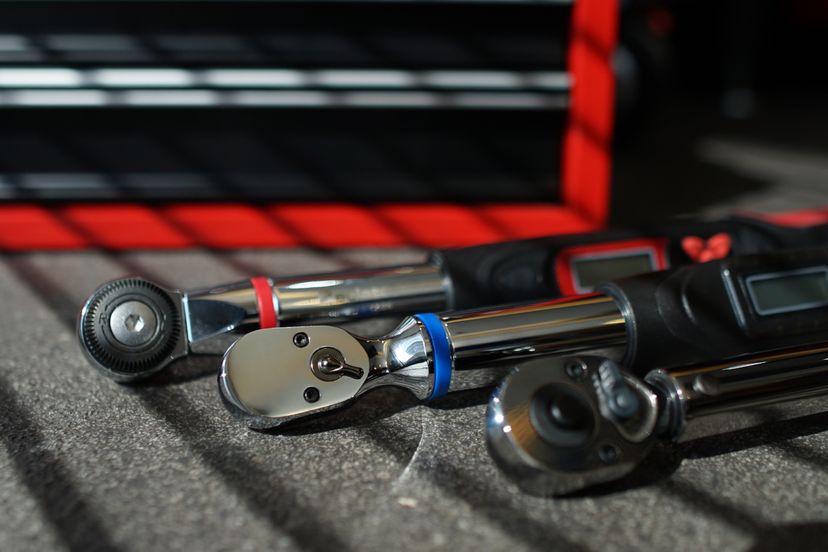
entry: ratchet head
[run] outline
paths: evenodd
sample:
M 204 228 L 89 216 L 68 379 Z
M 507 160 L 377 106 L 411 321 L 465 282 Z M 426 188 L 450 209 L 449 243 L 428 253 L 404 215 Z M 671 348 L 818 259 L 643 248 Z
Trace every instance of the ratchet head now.
M 290 420 L 338 407 L 348 402 L 361 392 L 369 375 L 368 341 L 357 337 L 342 329 L 329 325 L 258 330 L 244 336 L 230 347 L 224 357 L 219 376 L 220 393 L 228 408 L 253 428 L 272 428 Z
M 164 289 L 157 285 L 141 278 L 125 278 L 108 282 L 96 290 L 83 306 L 79 320 L 78 329 L 81 346 L 91 363 L 117 381 L 126 382 L 144 378 L 158 371 L 174 359 L 187 354 L 187 346 L 182 319 L 182 294 Z
M 645 385 L 631 376 L 621 373 L 615 363 L 604 358 L 584 356 L 565 358 L 542 358 L 520 365 L 499 386 L 490 401 L 487 416 L 487 442 L 493 458 L 525 491 L 539 495 L 562 495 L 601 483 L 617 479 L 629 473 L 648 453 L 654 441 L 657 417 L 657 400 L 655 394 Z
M 225 354 L 219 376 L 220 393 L 228 409 L 255 429 L 272 428 L 291 420 L 342 406 L 362 393 L 376 386 L 391 385 L 405 388 L 421 399 L 433 396 L 435 391 L 435 367 L 431 358 L 432 346 L 419 317 L 406 317 L 393 332 L 381 338 L 372 339 L 356 336 L 338 327 L 314 326 L 266 329 L 247 334 L 230 347 Z

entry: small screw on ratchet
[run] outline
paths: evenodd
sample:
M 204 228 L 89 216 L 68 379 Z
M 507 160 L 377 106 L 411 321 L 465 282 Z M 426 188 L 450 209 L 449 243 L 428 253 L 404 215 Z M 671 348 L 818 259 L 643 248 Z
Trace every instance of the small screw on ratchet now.
M 500 384 L 490 399 L 487 416 L 487 440 L 491 454 L 499 466 L 527 492 L 540 495 L 561 495 L 621 478 L 643 461 L 656 441 L 680 441 L 711 433 L 699 419 L 716 414 L 730 415 L 734 411 L 828 394 L 828 342 L 732 359 L 728 361 L 652 371 L 642 378 L 625 373 L 616 383 L 634 398 L 627 403 L 632 407 L 622 412 L 613 406 L 613 396 L 602 383 L 603 372 L 615 363 L 604 358 L 592 356 L 533 360 L 520 365 Z M 577 374 L 566 368 L 571 365 L 580 366 Z

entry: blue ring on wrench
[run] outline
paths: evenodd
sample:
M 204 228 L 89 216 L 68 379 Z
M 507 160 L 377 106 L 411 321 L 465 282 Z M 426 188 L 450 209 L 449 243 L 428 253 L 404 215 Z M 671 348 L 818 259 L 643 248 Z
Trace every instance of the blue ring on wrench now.
M 432 313 L 423 313 L 414 315 L 423 325 L 427 333 L 432 346 L 432 353 L 434 368 L 434 382 L 431 394 L 427 400 L 432 400 L 445 395 L 448 391 L 451 379 L 452 366 L 449 341 L 445 330 L 439 317 Z

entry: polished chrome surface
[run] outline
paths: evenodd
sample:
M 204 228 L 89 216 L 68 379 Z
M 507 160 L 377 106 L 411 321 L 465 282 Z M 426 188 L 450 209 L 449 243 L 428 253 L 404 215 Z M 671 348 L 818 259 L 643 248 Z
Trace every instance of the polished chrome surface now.
M 597 294 L 572 299 L 483 311 L 475 311 L 446 314 L 441 317 L 452 347 L 454 366 L 450 391 L 491 385 L 504 375 L 505 361 L 547 355 L 563 355 L 584 352 L 599 354 L 618 360 L 623 356 L 626 339 L 625 321 L 613 299 Z
M 655 394 L 630 375 L 624 375 L 626 383 L 637 398 L 637 413 L 622 420 L 614 414 L 606 393 L 602 392 L 600 368 L 605 358 L 585 356 L 576 358 L 566 357 L 535 359 L 519 364 L 497 389 L 489 402 L 487 414 L 487 445 L 497 464 L 528 493 L 540 495 L 562 495 L 603 482 L 616 479 L 630 472 L 647 453 L 652 445 L 657 410 Z M 532 412 L 543 393 L 550 392 L 578 397 L 584 408 L 588 409 L 588 429 L 582 443 L 569 446 L 553 441 L 540 428 Z M 567 368 L 575 362 L 581 367 L 577 372 Z
M 446 308 L 451 298 L 451 283 L 438 267 L 425 263 L 420 265 L 344 273 L 276 279 L 270 279 L 271 295 L 280 325 L 292 326 L 305 323 L 342 321 L 380 315 Z M 256 291 L 249 280 L 186 292 L 165 290 L 180 312 L 183 324 L 180 340 L 172 358 L 166 359 L 164 364 L 192 353 L 222 355 L 241 335 L 259 328 L 259 311 Z M 158 323 L 153 314 L 134 301 L 118 308 L 110 321 L 112 333 L 119 342 L 132 346 L 151 339 Z M 376 348 L 378 358 L 391 360 L 391 364 L 382 369 L 393 376 L 389 380 L 410 388 L 419 396 L 430 387 L 427 360 L 422 382 L 415 383 L 423 367 L 405 365 L 401 359 L 414 356 L 414 352 L 407 352 L 411 339 L 401 335 L 397 341 Z M 153 366 L 151 372 L 159 370 L 164 366 Z M 344 373 L 354 373 L 343 365 Z M 427 346 L 420 344 L 420 351 L 427 350 Z
M 228 350 L 223 359 L 219 375 L 219 390 L 226 405 L 252 427 L 274 427 L 288 420 L 337 407 L 348 402 L 359 394 L 369 373 L 369 359 L 361 341 L 340 328 L 328 326 L 294 328 L 279 328 L 254 331 L 242 337 Z M 345 363 L 361 371 L 360 377 L 339 377 L 329 381 L 318 377 L 312 369 L 321 349 L 334 349 Z M 307 336 L 307 344 L 297 345 L 293 336 L 300 332 Z M 306 391 L 314 387 L 318 392 L 315 400 L 308 401 Z
M 255 418 L 258 426 L 277 425 L 283 421 L 343 403 L 372 388 L 389 385 L 406 388 L 420 399 L 428 399 L 434 387 L 434 361 L 428 333 L 416 317 L 406 317 L 394 332 L 377 339 L 362 338 L 328 326 L 287 327 L 259 331 L 242 338 L 228 352 L 223 363 L 222 390 L 229 405 Z M 625 339 L 624 322 L 612 299 L 595 295 L 558 302 L 442 316 L 452 350 L 453 371 L 449 391 L 487 386 L 496 382 L 515 361 L 532 356 L 557 356 L 576 351 L 598 351 L 617 357 L 622 356 Z M 341 351 L 342 343 L 357 344 L 368 357 L 368 371 L 360 387 L 352 384 L 361 377 L 333 377 L 319 364 L 320 358 L 332 356 L 329 348 Z M 293 377 L 305 378 L 309 374 L 329 386 L 337 386 L 335 395 L 325 394 L 319 403 L 297 402 Z M 233 371 L 246 374 L 243 380 L 251 386 L 247 393 L 256 396 L 255 403 L 267 402 L 267 409 L 241 397 L 232 378 Z M 288 397 L 278 387 L 274 372 L 284 379 L 284 385 L 292 389 Z M 297 345 L 293 338 L 299 332 L 310 340 L 310 345 Z M 364 366 L 352 362 L 346 357 L 338 365 L 354 365 L 353 376 Z M 283 354 L 277 345 L 264 343 L 267 338 L 284 345 L 291 354 Z M 253 348 L 270 353 L 247 354 L 247 350 Z M 261 386 L 255 385 L 256 373 L 264 378 Z M 309 292 L 316 298 L 315 286 Z M 284 407 L 279 404 L 282 400 L 288 401 Z M 270 394 L 267 400 L 260 393 Z
M 367 317 L 416 311 L 445 308 L 450 294 L 450 283 L 438 267 L 425 264 L 407 267 L 398 267 L 357 272 L 270 279 L 274 305 L 280 325 L 289 326 L 316 323 L 329 323 Z M 187 292 L 184 299 L 186 333 L 190 352 L 201 354 L 223 354 L 240 335 L 258 328 L 259 318 L 256 292 L 248 279 L 239 282 Z
M 374 316 L 411 313 L 445 309 L 448 305 L 450 285 L 440 268 L 429 264 L 424 264 L 346 273 L 336 273 L 296 278 L 273 279 L 273 294 L 279 321 L 284 325 L 326 323 Z
M 693 420 L 706 416 L 765 405 L 828 394 L 828 344 L 823 344 L 759 354 L 720 363 L 655 371 L 647 376 L 647 382 L 659 389 L 664 398 L 663 430 L 666 437 L 680 438 L 691 427 Z
M 222 390 L 230 406 L 252 418 L 258 427 L 274 426 L 286 420 L 342 404 L 373 388 L 388 385 L 405 388 L 421 399 L 429 398 L 434 388 L 434 362 L 428 333 L 416 317 L 406 317 L 392 333 L 377 339 L 360 337 L 328 326 L 287 327 L 258 331 L 239 340 L 228 352 L 223 363 Z M 511 360 L 525 356 L 561 354 L 574 350 L 603 350 L 617 353 L 624 342 L 623 321 L 610 300 L 599 295 L 567 302 L 443 316 L 444 324 L 457 330 L 448 339 L 458 338 L 462 357 L 453 362 L 463 370 L 453 372 L 449 390 L 483 387 L 495 383 L 511 365 Z M 367 356 L 367 374 L 354 378 L 327 373 L 319 363 L 322 357 L 331 357 L 331 349 L 343 352 L 343 344 L 359 346 Z M 299 377 L 302 381 L 309 375 L 330 387 L 321 388 L 323 400 L 318 403 L 301 402 L 293 379 Z M 233 372 L 246 374 L 243 379 L 251 388 L 241 395 L 232 376 Z M 340 366 L 352 365 L 351 375 L 356 376 L 363 365 L 349 361 L 346 354 Z M 292 340 L 298 332 L 310 340 L 308 345 L 298 345 Z M 272 377 L 276 372 L 290 391 L 287 396 Z M 264 378 L 261 385 L 254 385 L 257 374 Z M 317 298 L 316 285 L 307 292 Z M 247 354 L 254 348 L 268 353 Z M 242 397 L 255 395 L 255 401 Z M 264 345 L 269 338 L 274 344 Z M 458 344 L 453 343 L 456 356 Z
M 187 292 L 184 299 L 185 321 L 187 336 L 191 352 L 202 354 L 223 354 L 229 346 L 238 338 L 239 334 L 248 332 L 258 327 L 259 320 L 256 293 L 249 280 Z
M 711 416 L 720 422 L 724 415 L 735 416 L 735 411 L 828 395 L 828 343 L 743 357 L 719 363 L 651 371 L 643 382 L 628 374 L 624 375 L 626 383 L 639 399 L 637 416 L 626 420 L 616 417 L 602 385 L 597 357 L 581 357 L 571 361 L 580 363 L 583 369 L 579 371 L 568 370 L 564 359 L 538 359 L 517 368 L 500 386 L 490 402 L 487 433 L 490 450 L 500 466 L 528 491 L 547 494 L 562 494 L 619 478 L 630 471 L 644 459 L 656 439 L 684 440 L 734 430 L 728 423 L 712 427 L 702 421 Z M 598 423 L 588 444 L 577 450 L 542 442 L 541 434 L 532 424 L 528 413 L 530 401 L 537 391 L 549 385 L 575 385 Z M 767 416 L 759 416 L 756 423 L 767 422 Z M 601 455 L 603 450 L 613 450 L 611 456 Z
M 432 346 L 420 321 L 413 317 L 407 317 L 392 333 L 380 339 L 365 339 L 364 345 L 369 354 L 371 369 L 364 391 L 380 385 L 391 385 L 407 389 L 420 399 L 426 399 L 432 392 L 434 381 L 434 370 L 432 358 Z
M 434 378 L 430 343 L 416 318 L 405 319 L 395 331 L 382 339 L 371 339 L 355 336 L 342 329 L 331 326 L 312 326 L 258 330 L 244 336 L 230 347 L 224 357 L 219 376 L 219 389 L 226 406 L 251 427 L 262 428 L 275 427 L 297 418 L 342 406 L 359 395 L 377 386 L 392 385 L 406 388 L 421 399 L 427 398 L 433 389 Z M 311 394 L 305 393 L 311 388 L 315 388 Z

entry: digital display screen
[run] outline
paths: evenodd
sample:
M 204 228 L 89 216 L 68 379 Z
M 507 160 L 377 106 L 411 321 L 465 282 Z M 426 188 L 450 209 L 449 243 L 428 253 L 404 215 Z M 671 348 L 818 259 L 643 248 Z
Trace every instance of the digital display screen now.
M 815 308 L 828 305 L 828 269 L 821 267 L 819 268 L 749 276 L 745 280 L 756 312 L 761 315 L 769 315 Z
M 572 268 L 576 281 L 578 291 L 589 291 L 602 282 L 652 271 L 656 269 L 652 253 L 645 251 L 641 252 L 620 255 L 608 256 L 575 258 L 572 262 Z

